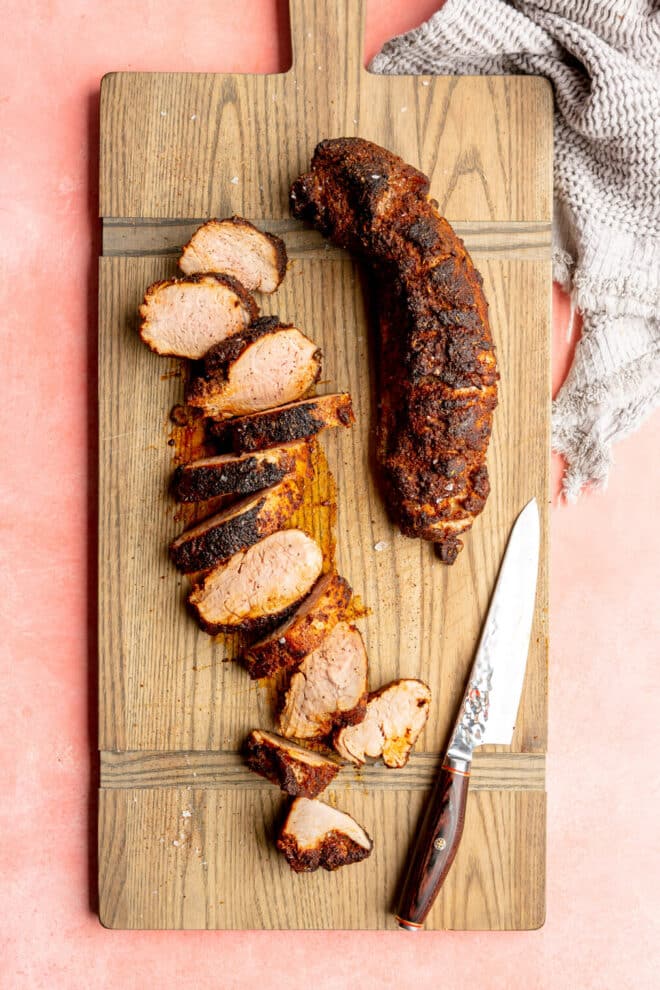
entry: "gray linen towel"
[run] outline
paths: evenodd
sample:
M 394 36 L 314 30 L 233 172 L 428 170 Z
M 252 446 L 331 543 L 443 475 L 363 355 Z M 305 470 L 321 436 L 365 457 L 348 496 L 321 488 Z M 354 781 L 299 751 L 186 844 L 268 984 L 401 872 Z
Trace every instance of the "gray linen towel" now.
M 660 400 L 660 28 L 657 0 L 449 0 L 444 7 L 422 26 L 386 44 L 370 65 L 373 72 L 396 74 L 530 74 L 546 76 L 553 85 L 555 101 L 554 202 L 554 277 L 569 293 L 583 317 L 583 329 L 570 372 L 553 405 L 553 446 L 568 460 L 563 492 L 573 500 L 585 484 L 604 485 L 610 468 L 613 442 L 634 430 Z

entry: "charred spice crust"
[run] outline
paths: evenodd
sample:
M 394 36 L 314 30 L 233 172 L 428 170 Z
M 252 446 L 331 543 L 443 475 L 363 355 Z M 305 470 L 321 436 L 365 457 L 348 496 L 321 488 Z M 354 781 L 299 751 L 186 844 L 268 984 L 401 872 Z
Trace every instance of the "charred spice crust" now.
M 371 855 L 372 847 L 365 848 L 338 831 L 333 830 L 325 835 L 319 846 L 308 850 L 300 848 L 292 836 L 282 835 L 277 839 L 277 847 L 282 852 L 290 866 L 296 872 L 313 872 L 321 867 L 328 871 L 333 871 L 342 866 L 359 862 Z
M 318 762 L 311 764 L 295 757 L 295 747 L 289 747 L 284 739 L 281 745 L 272 744 L 258 733 L 252 732 L 248 737 L 244 746 L 244 751 L 247 765 L 254 771 L 278 786 L 289 796 L 302 796 L 313 799 L 323 792 L 340 771 L 341 763 L 325 758 L 319 758 Z
M 497 395 L 498 376 L 481 276 L 475 269 L 465 247 L 428 197 L 429 181 L 425 175 L 385 149 L 359 138 L 340 138 L 322 141 L 315 149 L 310 171 L 294 182 L 289 199 L 293 216 L 310 222 L 335 243 L 366 259 L 378 286 L 380 337 L 380 398 L 377 437 L 377 454 L 383 491 L 389 511 L 405 535 L 435 542 L 441 560 L 452 564 L 462 545 L 459 535 L 469 529 L 485 503 L 489 490 L 485 460 Z M 445 470 L 446 464 L 461 461 L 460 469 Z
M 208 426 L 209 434 L 225 444 L 229 441 L 236 452 L 255 451 L 287 442 L 311 437 L 327 427 L 334 425 L 335 418 L 344 426 L 349 427 L 354 421 L 350 395 L 344 394 L 337 397 L 329 416 L 326 410 L 329 396 L 321 396 L 256 414 L 219 422 L 210 421 Z

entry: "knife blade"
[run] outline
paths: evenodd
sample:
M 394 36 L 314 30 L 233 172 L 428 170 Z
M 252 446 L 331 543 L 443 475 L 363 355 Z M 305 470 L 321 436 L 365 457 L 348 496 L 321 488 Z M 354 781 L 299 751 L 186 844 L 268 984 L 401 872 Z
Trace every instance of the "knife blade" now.
M 421 928 L 454 860 L 462 836 L 472 757 L 475 747 L 486 744 L 511 745 L 525 675 L 536 593 L 540 538 L 539 515 L 536 500 L 532 499 L 522 510 L 512 528 L 465 691 L 439 774 L 434 784 L 409 862 L 396 916 L 401 929 L 413 931 Z

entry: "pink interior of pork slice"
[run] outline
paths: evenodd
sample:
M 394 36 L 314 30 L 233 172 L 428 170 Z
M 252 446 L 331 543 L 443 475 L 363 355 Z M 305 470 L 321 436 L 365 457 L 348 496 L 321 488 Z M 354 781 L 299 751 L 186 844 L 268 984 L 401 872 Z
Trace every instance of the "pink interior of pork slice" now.
M 203 272 L 225 272 L 239 279 L 248 289 L 271 293 L 277 288 L 285 274 L 287 261 L 286 251 L 282 240 L 259 230 L 246 220 L 237 217 L 223 220 L 211 220 L 198 229 L 183 250 L 179 263 L 181 269 L 186 273 Z
M 431 693 L 427 685 L 416 679 L 401 679 L 388 684 L 370 696 L 364 720 L 360 724 L 341 729 L 335 739 L 335 748 L 343 758 L 359 765 L 364 763 L 368 758 L 375 759 L 381 757 L 388 767 L 403 767 L 407 762 L 411 751 L 427 721 L 431 697 Z
M 286 737 L 305 739 L 326 737 L 335 726 L 359 722 L 364 715 L 366 700 L 368 664 L 366 650 L 359 630 L 346 622 L 339 622 L 318 647 L 306 656 L 291 678 L 279 719 L 280 731 Z
M 213 345 L 245 329 L 257 315 L 257 309 L 251 297 L 235 280 L 215 275 L 205 275 L 156 283 L 147 290 L 140 312 L 142 319 L 140 334 L 144 342 L 157 353 L 199 360 Z
M 318 379 L 321 369 L 320 353 L 316 344 L 295 327 L 277 329 L 258 338 L 248 345 L 226 371 L 226 376 L 212 376 L 197 381 L 191 389 L 188 401 L 216 419 L 227 419 L 265 410 L 300 399 Z
M 209 630 L 225 628 L 258 628 L 260 619 L 281 614 L 307 594 L 320 574 L 323 562 L 322 551 L 316 542 L 300 530 L 290 529 L 271 534 L 248 549 L 235 554 L 230 560 L 211 571 L 189 596 L 189 601 L 203 626 Z

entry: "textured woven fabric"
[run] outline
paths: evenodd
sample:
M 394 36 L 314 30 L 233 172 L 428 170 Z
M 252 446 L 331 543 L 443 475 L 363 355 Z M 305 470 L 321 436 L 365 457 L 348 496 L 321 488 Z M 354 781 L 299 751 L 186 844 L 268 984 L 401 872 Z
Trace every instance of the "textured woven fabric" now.
M 553 405 L 553 446 L 568 460 L 563 491 L 574 499 L 585 484 L 603 485 L 608 478 L 613 442 L 633 431 L 660 400 L 660 24 L 658 0 L 448 0 L 444 7 L 422 26 L 388 43 L 370 65 L 373 72 L 397 74 L 530 74 L 546 76 L 553 85 L 555 101 L 554 204 L 554 274 L 583 316 L 583 329 L 570 372 Z

